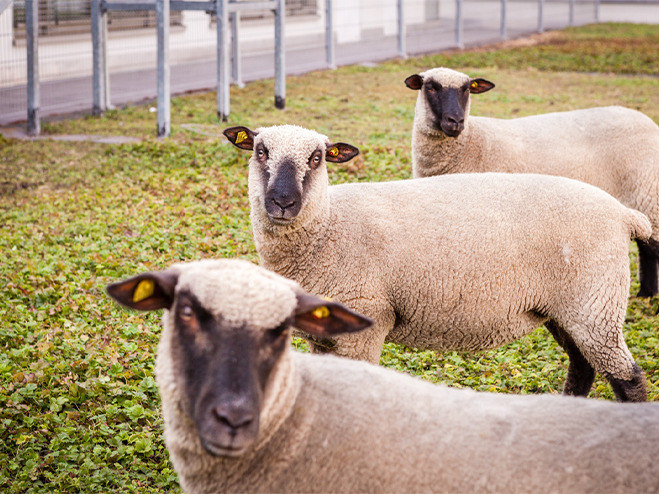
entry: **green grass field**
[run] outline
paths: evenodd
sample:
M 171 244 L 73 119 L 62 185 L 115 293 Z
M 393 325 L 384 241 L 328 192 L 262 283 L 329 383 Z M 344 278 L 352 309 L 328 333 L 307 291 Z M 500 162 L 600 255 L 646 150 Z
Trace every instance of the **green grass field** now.
M 407 75 L 442 64 L 496 82 L 496 90 L 473 97 L 471 114 L 506 117 L 613 104 L 639 109 L 659 123 L 659 26 L 596 25 L 533 37 L 531 43 L 508 43 L 494 47 L 387 62 L 373 68 L 354 66 L 288 78 L 286 111 L 274 110 L 272 80 L 252 83 L 241 89 L 231 88 L 232 113 L 229 124 L 217 123 L 214 93 L 188 95 L 172 100 L 172 138 L 155 140 L 156 118 L 147 105 L 111 111 L 102 118 L 87 117 L 43 123 L 44 134 L 128 135 L 143 138 L 138 144 L 114 145 L 79 142 L 10 140 L 0 137 L 0 292 L 0 492 L 179 492 L 163 443 L 158 394 L 153 377 L 154 356 L 159 335 L 159 315 L 122 311 L 104 293 L 105 284 L 150 269 L 161 269 L 176 261 L 215 257 L 237 257 L 258 261 L 251 237 L 247 196 L 247 156 L 220 138 L 224 126 L 241 124 L 256 127 L 290 122 L 319 130 L 331 138 L 359 146 L 362 154 L 350 163 L 330 166 L 330 182 L 398 180 L 411 177 L 410 141 L 416 94 L 402 83 Z M 451 386 L 507 393 L 560 393 L 567 369 L 567 357 L 542 327 L 529 336 L 497 350 L 475 353 L 416 351 L 387 343 L 381 364 Z M 650 400 L 659 400 L 659 301 L 631 298 L 624 333 L 632 354 L 647 374 Z M 598 377 L 590 398 L 613 400 L 609 384 Z M 633 294 L 638 290 L 635 249 L 632 245 Z

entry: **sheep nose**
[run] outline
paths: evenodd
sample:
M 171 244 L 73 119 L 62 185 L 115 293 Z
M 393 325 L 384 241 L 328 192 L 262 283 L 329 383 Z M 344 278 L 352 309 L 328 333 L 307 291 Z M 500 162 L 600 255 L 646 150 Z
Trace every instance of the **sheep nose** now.
M 287 196 L 279 196 L 281 197 L 276 197 L 272 199 L 275 204 L 280 208 L 283 210 L 285 210 L 294 206 L 296 202 L 295 199 L 291 198 Z
M 458 126 L 464 124 L 464 117 L 457 117 L 448 115 L 447 118 L 448 122 L 456 126 Z
M 219 405 L 213 408 L 213 413 L 216 419 L 221 423 L 230 427 L 230 428 L 235 430 L 248 425 L 254 421 L 254 415 L 252 412 L 241 407 Z

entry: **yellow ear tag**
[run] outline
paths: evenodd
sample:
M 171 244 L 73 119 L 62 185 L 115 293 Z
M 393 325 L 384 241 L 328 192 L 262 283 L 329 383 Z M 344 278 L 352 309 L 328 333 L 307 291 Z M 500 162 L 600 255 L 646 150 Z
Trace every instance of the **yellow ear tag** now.
M 477 81 L 473 81 L 471 84 L 471 88 L 474 89 L 478 88 L 479 85 Z
M 235 142 L 237 144 L 239 144 L 247 139 L 247 134 L 245 131 L 241 131 L 236 135 Z
M 133 303 L 136 303 L 146 299 L 153 295 L 155 291 L 155 284 L 152 280 L 147 279 L 140 281 L 133 293 Z
M 330 311 L 328 307 L 324 306 L 321 306 L 317 308 L 311 313 L 313 317 L 317 319 L 321 319 L 329 317 L 330 313 Z
M 330 156 L 335 157 L 339 155 L 339 150 L 336 146 L 331 148 L 326 152 L 330 155 Z

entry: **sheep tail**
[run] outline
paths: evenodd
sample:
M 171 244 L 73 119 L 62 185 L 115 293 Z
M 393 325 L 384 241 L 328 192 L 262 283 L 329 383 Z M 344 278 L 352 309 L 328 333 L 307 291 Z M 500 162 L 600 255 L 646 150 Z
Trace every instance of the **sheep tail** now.
M 629 215 L 629 221 L 631 233 L 631 239 L 646 241 L 649 239 L 652 233 L 652 227 L 650 222 L 646 215 L 634 209 L 628 209 Z

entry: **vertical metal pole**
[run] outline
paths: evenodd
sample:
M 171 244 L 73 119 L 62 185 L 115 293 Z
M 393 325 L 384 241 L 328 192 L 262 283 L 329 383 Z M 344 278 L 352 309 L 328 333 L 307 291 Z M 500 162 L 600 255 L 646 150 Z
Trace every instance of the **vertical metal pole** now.
M 599 23 L 600 21 L 600 0 L 595 0 L 595 4 L 594 6 L 595 10 L 594 17 L 594 21 L 595 23 Z
M 107 63 L 107 16 L 103 9 L 102 0 L 92 0 L 91 5 L 92 50 L 93 58 L 93 101 L 92 114 L 96 116 L 103 115 L 109 105 L 109 91 Z
M 406 26 L 405 22 L 403 4 L 403 0 L 397 0 L 397 7 L 398 29 L 398 53 L 401 58 L 407 58 L 406 39 L 407 36 L 406 31 Z
M 112 109 L 110 94 L 110 83 L 108 61 L 108 17 L 107 12 L 105 9 L 105 0 L 103 0 L 101 4 L 100 28 L 102 43 L 101 57 L 102 76 L 104 81 L 102 97 L 105 109 Z
M 501 0 L 501 18 L 500 35 L 503 40 L 507 40 L 507 0 Z
M 462 0 L 456 0 L 456 16 L 455 23 L 456 21 L 455 30 L 455 40 L 457 48 L 464 48 L 463 37 L 463 30 L 462 7 Z
M 285 33 L 284 29 L 285 23 L 285 0 L 277 0 L 277 8 L 275 12 L 275 107 L 281 109 L 285 109 L 286 87 L 285 58 Z
M 574 0 L 569 0 L 569 26 L 573 26 L 574 24 Z
M 216 0 L 217 32 L 217 114 L 220 121 L 226 121 L 230 113 L 229 82 L 229 48 L 228 15 L 228 0 Z
M 40 91 L 39 78 L 38 55 L 38 33 L 39 29 L 38 20 L 38 0 L 26 0 L 25 6 L 26 14 L 26 34 L 27 56 L 27 131 L 29 135 L 36 136 L 40 134 Z
M 335 57 L 334 42 L 334 36 L 332 6 L 332 0 L 326 0 L 326 60 L 328 68 L 332 69 L 336 69 Z
M 241 77 L 241 60 L 239 40 L 239 28 L 240 16 L 239 12 L 233 12 L 230 14 L 231 28 L 232 63 L 231 69 L 232 68 L 231 74 L 233 83 L 240 87 L 244 87 Z
M 543 10 L 544 0 L 538 0 L 538 32 L 543 34 L 544 30 L 543 15 Z
M 157 137 L 168 137 L 170 134 L 170 76 L 169 53 L 169 37 L 170 7 L 169 0 L 156 0 L 157 40 L 157 96 L 158 100 L 157 121 Z

